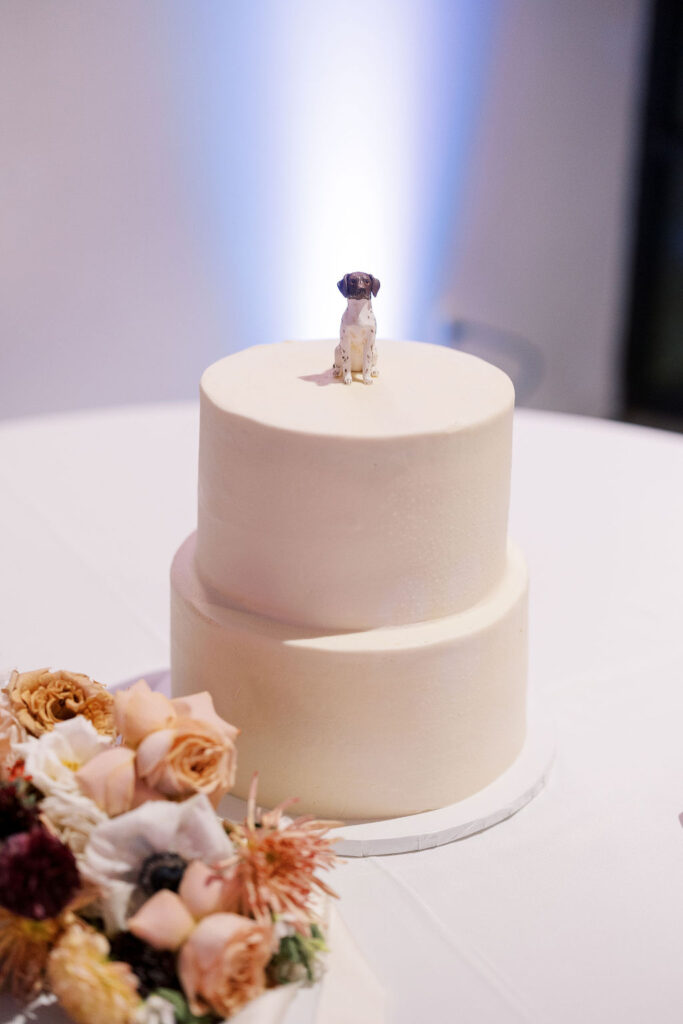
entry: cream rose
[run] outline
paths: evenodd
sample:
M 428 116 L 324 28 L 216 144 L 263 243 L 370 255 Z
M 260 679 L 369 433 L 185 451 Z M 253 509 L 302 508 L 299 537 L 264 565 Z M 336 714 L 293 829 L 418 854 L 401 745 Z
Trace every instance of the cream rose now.
M 104 686 L 85 675 L 63 671 L 54 671 L 45 668 L 22 673 L 15 670 L 11 675 L 7 688 L 10 709 L 13 716 L 30 735 L 37 736 L 52 730 L 57 723 L 80 715 L 90 720 L 98 732 L 107 735 L 114 735 L 113 697 Z
M 37 738 L 28 738 L 25 742 L 16 744 L 15 751 L 24 761 L 24 772 L 41 792 L 47 796 L 57 793 L 78 792 L 76 773 L 97 756 L 111 748 L 112 738 L 98 733 L 92 723 L 83 717 L 77 716 L 66 721 L 57 723 L 53 729 Z
M 230 913 L 215 913 L 201 920 L 181 949 L 178 960 L 178 973 L 191 1010 L 196 1014 L 203 1014 L 209 1009 L 222 1017 L 229 1017 L 245 1004 L 261 994 L 265 987 L 265 968 L 273 952 L 274 936 L 272 926 Z
M 12 712 L 8 694 L 4 688 L 0 692 L 0 781 L 8 780 L 12 768 L 20 757 L 15 748 L 18 743 L 26 740 L 28 735 L 25 729 L 16 719 Z
M 234 785 L 236 766 L 236 753 L 233 740 L 226 730 L 208 722 L 180 716 L 171 727 L 150 733 L 137 748 L 136 761 L 139 778 L 152 788 L 171 798 L 183 797 L 196 793 L 205 793 L 215 805 Z
M 40 816 L 44 823 L 57 834 L 60 839 L 69 846 L 77 861 L 81 859 L 92 832 L 97 826 L 107 821 L 107 816 L 95 802 L 81 793 L 69 790 L 55 790 L 40 802 Z

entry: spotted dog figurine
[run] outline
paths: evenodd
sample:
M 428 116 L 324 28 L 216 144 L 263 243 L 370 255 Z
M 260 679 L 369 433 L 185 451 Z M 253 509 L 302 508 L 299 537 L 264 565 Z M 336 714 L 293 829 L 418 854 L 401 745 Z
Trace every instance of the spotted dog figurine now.
M 342 294 L 349 302 L 341 320 L 340 335 L 340 342 L 335 351 L 333 373 L 335 377 L 343 376 L 343 382 L 348 385 L 352 383 L 352 372 L 362 371 L 363 383 L 372 385 L 372 378 L 380 375 L 377 368 L 376 333 L 376 320 L 372 309 L 371 298 L 377 295 L 380 287 L 380 281 L 368 273 L 354 272 L 346 275 L 336 284 Z

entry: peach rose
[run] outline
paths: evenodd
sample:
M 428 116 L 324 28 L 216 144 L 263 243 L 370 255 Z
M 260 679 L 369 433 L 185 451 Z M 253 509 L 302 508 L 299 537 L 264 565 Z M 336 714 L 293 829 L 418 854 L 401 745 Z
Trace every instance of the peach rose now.
M 110 817 L 121 814 L 131 809 L 134 802 L 136 786 L 135 763 L 135 752 L 125 747 L 118 746 L 99 753 L 76 772 L 76 779 L 83 793 L 91 799 Z
M 265 987 L 265 968 L 272 954 L 274 946 L 274 933 L 271 924 L 256 922 L 238 915 L 227 913 L 216 913 L 206 917 L 197 925 L 182 948 L 178 960 L 178 973 L 191 1010 L 198 1015 L 210 1010 L 222 1017 L 229 1017 L 245 1004 L 260 995 Z
M 196 793 L 205 793 L 215 805 L 233 787 L 236 768 L 236 753 L 233 741 L 225 730 L 208 723 L 190 718 L 178 718 L 171 727 L 148 734 L 138 747 L 136 756 L 138 776 L 145 784 L 171 798 L 184 797 Z
M 224 898 L 224 883 L 222 878 L 217 875 L 216 871 L 199 860 L 194 860 L 186 867 L 179 887 L 178 894 L 194 918 L 198 920 L 210 914 L 227 909 Z
M 170 726 L 177 717 L 177 713 L 171 701 L 164 694 L 152 691 L 146 681 L 141 679 L 126 690 L 114 693 L 114 709 L 117 731 L 122 735 L 124 743 L 136 748 L 148 733 Z
M 195 920 L 183 901 L 177 894 L 165 888 L 154 893 L 126 923 L 127 930 L 156 949 L 175 951 L 183 944 L 195 927 Z
M 219 716 L 214 707 L 212 695 L 207 691 L 203 691 L 198 693 L 183 697 L 173 699 L 171 703 L 178 716 L 198 720 L 215 727 L 220 731 L 233 743 L 239 734 L 240 730 Z
M 56 723 L 80 715 L 90 720 L 99 733 L 114 735 L 113 696 L 99 683 L 85 675 L 63 671 L 52 671 L 46 668 L 23 673 L 13 671 L 7 687 L 11 713 L 30 735 L 37 736 L 52 730 Z

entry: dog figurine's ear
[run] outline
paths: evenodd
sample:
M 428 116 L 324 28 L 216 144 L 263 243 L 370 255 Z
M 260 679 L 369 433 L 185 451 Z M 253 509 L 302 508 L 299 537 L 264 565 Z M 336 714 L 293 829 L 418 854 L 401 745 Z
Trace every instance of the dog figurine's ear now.
M 338 283 L 337 281 L 337 286 L 344 298 L 348 298 L 348 274 L 346 274 Z
M 378 279 L 373 276 L 371 279 L 372 280 L 371 289 L 373 297 L 376 297 L 380 288 L 380 283 L 379 279 Z

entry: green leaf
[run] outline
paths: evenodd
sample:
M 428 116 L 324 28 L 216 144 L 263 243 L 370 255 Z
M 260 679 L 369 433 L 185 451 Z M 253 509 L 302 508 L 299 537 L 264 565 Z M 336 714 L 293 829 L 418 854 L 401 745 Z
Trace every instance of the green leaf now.
M 327 950 L 322 933 L 315 924 L 311 928 L 311 937 L 305 937 L 297 933 L 281 938 L 278 950 L 271 959 L 268 968 L 269 976 L 278 984 L 284 984 L 290 982 L 293 978 L 293 968 L 300 965 L 304 968 L 306 976 L 309 982 L 313 982 L 315 978 L 314 966 L 317 956 Z
M 164 999 L 172 1005 L 174 1009 L 177 1024 L 214 1024 L 218 1019 L 215 1015 L 209 1014 L 198 1016 L 192 1013 L 184 996 L 180 991 L 167 988 L 158 988 L 151 994 L 156 995 Z

